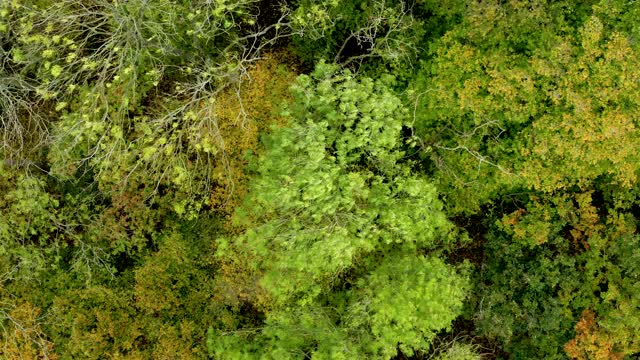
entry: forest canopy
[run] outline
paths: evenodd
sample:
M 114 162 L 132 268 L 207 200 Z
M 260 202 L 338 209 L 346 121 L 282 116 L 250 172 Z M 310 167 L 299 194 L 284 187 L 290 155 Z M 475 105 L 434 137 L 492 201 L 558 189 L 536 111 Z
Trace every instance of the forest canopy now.
M 422 359 L 445 360 L 500 359 L 632 359 L 640 355 L 640 31 L 640 3 L 635 1 L 463 0 L 5 0 L 0 5 L 0 359 Z

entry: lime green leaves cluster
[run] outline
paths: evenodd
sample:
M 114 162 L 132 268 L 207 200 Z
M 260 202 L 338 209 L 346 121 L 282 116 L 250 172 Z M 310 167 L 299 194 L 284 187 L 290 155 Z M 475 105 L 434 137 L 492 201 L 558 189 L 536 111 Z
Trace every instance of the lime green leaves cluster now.
M 55 246 L 48 248 L 50 244 L 55 244 L 59 225 L 57 213 L 58 200 L 46 191 L 46 183 L 41 179 L 24 175 L 12 176 L 11 172 L 0 163 L 0 269 L 9 278 L 31 278 L 37 273 L 44 270 L 47 263 L 46 256 L 56 253 Z
M 252 227 L 238 238 L 220 243 L 253 256 L 264 271 L 262 284 L 273 300 L 273 312 L 268 315 L 265 334 L 296 323 L 296 327 L 315 327 L 317 323 L 336 324 L 321 330 L 313 330 L 298 344 L 287 344 L 296 334 L 263 336 L 261 341 L 271 343 L 275 351 L 284 347 L 293 354 L 295 347 L 318 358 L 330 357 L 333 342 L 346 336 L 339 344 L 354 349 L 353 358 L 366 357 L 391 358 L 400 343 L 404 353 L 427 348 L 436 331 L 448 326 L 460 309 L 464 295 L 465 279 L 432 255 L 425 257 L 419 254 L 429 253 L 452 240 L 451 226 L 442 212 L 434 187 L 421 177 L 411 174 L 402 149 L 401 128 L 408 119 L 400 101 L 387 87 L 384 80 L 356 79 L 347 71 L 340 72 L 333 66 L 320 64 L 310 76 L 300 76 L 294 92 L 297 101 L 290 111 L 292 126 L 276 131 L 266 142 L 266 152 L 258 163 L 249 201 L 240 218 Z M 306 324 L 303 319 L 308 317 L 316 319 Z M 292 313 L 293 306 L 301 313 Z
M 373 272 L 361 280 L 362 294 L 349 315 L 357 326 L 370 326 L 369 342 L 367 350 L 384 358 L 390 358 L 396 355 L 395 343 L 404 355 L 412 355 L 415 350 L 427 350 L 438 331 L 450 327 L 453 313 L 461 311 L 466 284 L 454 270 L 437 257 L 427 258 L 412 255 L 393 255 L 386 257 Z

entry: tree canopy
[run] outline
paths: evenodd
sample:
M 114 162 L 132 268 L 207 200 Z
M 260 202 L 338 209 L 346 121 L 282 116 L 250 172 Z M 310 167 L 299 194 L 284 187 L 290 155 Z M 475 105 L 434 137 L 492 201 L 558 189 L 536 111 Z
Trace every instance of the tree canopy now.
M 640 355 L 640 154 L 640 3 L 620 0 L 561 1 L 299 0 L 276 2 L 257 0 L 8 0 L 0 3 L 0 358 L 15 359 L 632 359 Z

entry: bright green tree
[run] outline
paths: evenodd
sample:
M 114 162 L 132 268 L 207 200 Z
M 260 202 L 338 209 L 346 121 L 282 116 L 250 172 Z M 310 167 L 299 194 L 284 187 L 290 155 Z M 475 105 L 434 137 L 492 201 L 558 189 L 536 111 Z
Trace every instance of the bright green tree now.
M 399 349 L 406 354 L 427 349 L 436 332 L 449 326 L 461 309 L 466 286 L 466 279 L 436 257 L 439 249 L 452 244 L 456 238 L 451 225 L 444 215 L 434 187 L 422 177 L 412 174 L 404 152 L 401 131 L 407 120 L 407 113 L 400 100 L 387 88 L 391 79 L 356 79 L 352 74 L 321 63 L 310 76 L 300 76 L 294 89 L 295 101 L 290 111 L 291 126 L 277 131 L 266 139 L 266 150 L 257 163 L 248 201 L 236 217 L 249 228 L 242 236 L 219 241 L 219 256 L 247 256 L 263 274 L 260 283 L 270 298 L 266 320 L 260 334 L 245 340 L 262 343 L 262 350 L 274 358 L 300 358 L 307 356 L 318 358 L 391 358 Z M 234 340 L 213 335 L 212 351 L 222 357 L 234 347 L 242 353 L 239 334 Z

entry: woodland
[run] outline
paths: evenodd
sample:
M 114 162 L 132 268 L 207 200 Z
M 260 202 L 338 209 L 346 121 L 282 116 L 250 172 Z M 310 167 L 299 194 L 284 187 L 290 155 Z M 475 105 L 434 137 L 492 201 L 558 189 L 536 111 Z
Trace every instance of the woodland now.
M 398 359 L 461 360 L 490 359 L 638 359 L 640 345 L 640 0 L 0 0 L 0 359 Z

